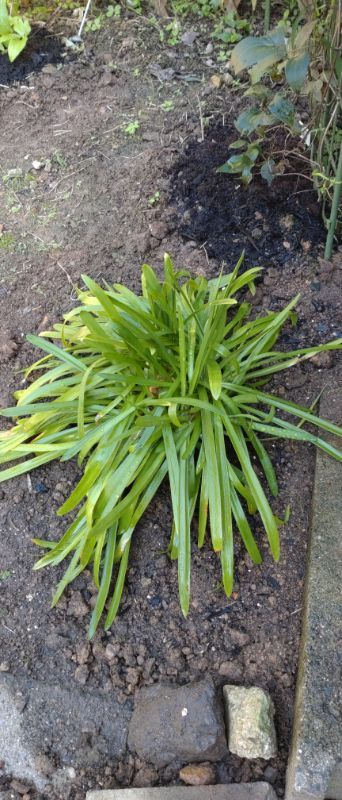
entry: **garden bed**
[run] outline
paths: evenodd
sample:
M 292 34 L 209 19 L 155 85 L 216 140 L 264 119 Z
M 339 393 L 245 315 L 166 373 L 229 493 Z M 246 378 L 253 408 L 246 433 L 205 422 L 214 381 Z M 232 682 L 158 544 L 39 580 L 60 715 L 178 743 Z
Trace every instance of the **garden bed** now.
M 31 362 L 33 353 L 24 336 L 47 328 L 73 305 L 81 272 L 108 281 L 119 281 L 137 289 L 144 259 L 161 269 L 165 249 L 178 265 L 198 274 L 216 275 L 223 259 L 229 269 L 245 247 L 248 267 L 258 263 L 266 267 L 253 301 L 255 311 L 280 308 L 300 290 L 298 326 L 286 329 L 282 342 L 291 348 L 327 341 L 338 334 L 339 254 L 331 265 L 320 260 L 324 238 L 315 196 L 301 180 L 281 181 L 269 190 L 257 181 L 247 192 L 226 176 L 214 176 L 213 169 L 225 160 L 228 142 L 235 137 L 232 126 L 237 99 L 225 82 L 216 90 L 209 79 L 221 66 L 204 52 L 209 40 L 208 28 L 195 21 L 198 34 L 194 45 L 162 46 L 154 26 L 140 18 L 118 20 L 86 40 L 85 52 L 73 63 L 46 67 L 22 84 L 1 90 L 0 279 L 0 403 L 7 406 L 21 379 L 19 369 Z M 83 690 L 117 700 L 126 718 L 131 711 L 136 687 L 164 681 L 182 685 L 210 673 L 217 687 L 229 682 L 259 685 L 269 690 L 275 703 L 279 755 L 269 763 L 243 760 L 231 755 L 217 765 L 217 782 L 269 780 L 282 796 L 291 729 L 314 464 L 314 449 L 290 443 L 269 445 L 279 474 L 280 493 L 275 505 L 280 517 L 289 503 L 292 517 L 282 534 L 282 555 L 278 565 L 272 562 L 260 529 L 256 531 L 265 560 L 256 568 L 236 543 L 236 583 L 231 600 L 225 597 L 220 586 L 220 565 L 207 545 L 200 554 L 193 547 L 192 602 L 188 620 L 182 618 L 178 604 L 176 565 L 166 555 L 172 516 L 168 488 L 163 486 L 137 529 L 122 609 L 111 632 L 98 632 L 92 644 L 87 643 L 85 633 L 94 594 L 89 575 L 81 576 L 53 612 L 49 610 L 52 587 L 58 576 L 53 571 L 31 572 L 38 553 L 30 539 L 60 536 L 65 524 L 54 514 L 78 476 L 75 464 L 49 466 L 0 487 L 0 519 L 2 550 L 0 572 L 1 669 L 18 680 L 58 686 L 72 694 Z M 31 792 L 32 799 L 62 797 L 83 800 L 86 789 L 93 786 L 169 784 L 178 781 L 178 764 L 155 771 L 124 750 L 119 758 L 112 758 L 106 735 L 96 730 L 82 730 L 76 745 L 65 728 L 63 747 L 54 732 L 64 711 L 57 704 L 47 740 L 27 734 L 37 755 L 47 756 L 51 764 L 47 788 Z M 277 392 L 309 406 L 330 379 L 335 357 L 329 353 L 277 379 Z M 64 765 L 69 768 L 67 789 L 50 777 Z M 165 68 L 174 70 L 170 80 L 160 79 Z M 127 125 L 139 121 L 135 134 L 127 133 Z M 5 772 L 0 779 L 7 787 L 11 779 Z

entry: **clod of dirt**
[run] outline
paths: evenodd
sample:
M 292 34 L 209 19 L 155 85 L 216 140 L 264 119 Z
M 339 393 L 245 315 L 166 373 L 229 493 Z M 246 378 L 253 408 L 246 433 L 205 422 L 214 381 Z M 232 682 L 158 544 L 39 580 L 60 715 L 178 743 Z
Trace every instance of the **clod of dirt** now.
M 157 221 L 150 223 L 149 228 L 152 236 L 159 241 L 163 240 L 166 236 L 169 230 L 168 226 L 165 222 L 161 221 Z
M 0 334 L 0 363 L 5 363 L 9 361 L 16 353 L 18 349 L 17 343 L 13 340 L 7 338 L 4 334 Z
M 46 754 L 42 753 L 35 756 L 34 760 L 34 764 L 36 769 L 40 775 L 47 777 L 53 773 L 55 769 L 53 762 L 51 760 Z
M 243 677 L 243 670 L 242 666 L 234 661 L 230 662 L 231 661 L 222 661 L 219 667 L 219 675 L 234 682 L 238 683 L 242 681 Z
M 332 367 L 333 363 L 333 357 L 332 353 L 327 351 L 328 352 L 322 352 L 317 354 L 313 356 L 311 360 L 315 367 L 320 369 L 325 368 L 323 369 L 328 369 Z
M 139 768 L 134 777 L 132 784 L 133 787 L 139 788 L 150 787 L 154 785 L 158 779 L 158 774 L 156 770 L 152 767 L 148 765 L 144 765 Z
M 84 601 L 80 592 L 72 592 L 71 597 L 68 604 L 67 614 L 74 616 L 78 618 L 81 618 L 87 615 L 89 611 L 89 609 L 87 605 Z
M 27 794 L 30 790 L 30 787 L 14 779 L 14 780 L 11 781 L 10 786 L 13 790 L 17 792 L 18 794 L 23 795 Z

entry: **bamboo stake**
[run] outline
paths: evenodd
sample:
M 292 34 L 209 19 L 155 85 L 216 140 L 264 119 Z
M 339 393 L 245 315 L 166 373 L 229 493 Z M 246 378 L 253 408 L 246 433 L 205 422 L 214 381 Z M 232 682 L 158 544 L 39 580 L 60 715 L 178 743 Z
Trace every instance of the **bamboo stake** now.
M 88 1 L 85 8 L 80 27 L 77 35 L 80 40 L 82 34 L 83 28 L 85 24 L 90 7 L 91 3 L 91 0 L 88 0 Z
M 271 4 L 271 0 L 265 0 L 264 21 L 264 31 L 266 34 L 269 30 L 270 26 L 270 18 Z
M 324 258 L 328 260 L 331 258 L 333 246 L 334 236 L 337 224 L 338 215 L 342 188 L 342 143 L 340 149 L 339 159 L 335 181 L 335 184 L 330 216 L 329 220 L 328 231 L 325 247 Z

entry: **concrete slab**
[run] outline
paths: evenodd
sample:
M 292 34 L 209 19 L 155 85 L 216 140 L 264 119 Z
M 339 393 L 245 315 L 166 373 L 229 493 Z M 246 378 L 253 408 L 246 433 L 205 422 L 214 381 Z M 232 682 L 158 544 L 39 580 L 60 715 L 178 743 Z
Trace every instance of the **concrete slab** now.
M 43 789 L 46 779 L 40 774 L 36 761 L 36 757 L 48 751 L 56 758 L 61 768 L 71 765 L 77 768 L 86 766 L 91 758 L 96 758 L 96 764 L 104 763 L 109 758 L 118 758 L 125 753 L 129 719 L 131 711 L 119 705 L 112 695 L 104 692 L 64 687 L 17 677 L 0 672 L 0 760 L 4 762 L 4 771 L 20 779 L 32 781 L 38 789 Z M 88 737 L 93 743 L 91 747 L 84 743 Z
M 342 559 L 342 465 L 320 451 L 317 455 L 310 543 L 307 568 L 306 598 L 304 614 L 292 744 L 287 775 L 286 800 L 342 800 L 342 711 L 341 688 L 342 600 L 341 591 Z M 342 423 L 342 396 L 336 380 L 324 393 L 320 408 L 320 416 Z M 341 442 L 327 435 L 327 439 L 340 448 Z
M 104 790 L 99 790 L 89 791 L 86 796 L 86 800 L 276 800 L 276 796 L 273 789 L 268 783 L 263 782 L 247 783 L 196 787 L 182 786 Z

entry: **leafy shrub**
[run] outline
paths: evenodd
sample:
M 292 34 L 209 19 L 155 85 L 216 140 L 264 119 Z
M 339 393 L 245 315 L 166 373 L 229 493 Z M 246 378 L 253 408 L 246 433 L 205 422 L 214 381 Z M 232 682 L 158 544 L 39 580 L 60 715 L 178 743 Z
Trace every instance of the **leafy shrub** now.
M 230 146 L 235 152 L 219 170 L 231 174 L 239 174 L 246 185 L 251 181 L 256 171 L 270 184 L 277 175 L 284 173 L 288 156 L 285 146 L 280 159 L 271 153 L 263 155 L 263 145 L 267 132 L 283 127 L 286 131 L 300 139 L 307 145 L 308 153 L 304 158 L 306 163 L 311 161 L 312 179 L 322 201 L 323 216 L 328 232 L 325 256 L 330 258 L 333 239 L 338 224 L 342 179 L 342 58 L 341 53 L 342 39 L 341 24 L 342 0 L 324 0 L 323 7 L 315 1 L 305 6 L 298 0 L 299 14 L 292 24 L 286 19 L 272 31 L 263 36 L 249 36 L 240 41 L 233 50 L 231 62 L 236 74 L 248 69 L 251 84 L 244 95 L 252 99 L 253 105 L 241 113 L 235 123 L 241 138 Z M 299 95 L 307 98 L 310 121 L 304 125 L 300 119 L 301 108 L 298 104 Z M 304 157 L 297 147 L 293 152 L 297 159 Z
M 251 85 L 243 95 L 253 98 L 253 105 L 241 112 L 235 124 L 240 136 L 253 137 L 252 143 L 246 138 L 232 143 L 231 147 L 243 151 L 238 156 L 234 155 L 218 171 L 229 173 L 237 172 L 240 162 L 242 178 L 246 184 L 252 180 L 255 161 L 248 152 L 251 147 L 257 147 L 257 156 L 262 155 L 261 143 L 267 129 L 283 124 L 293 133 L 298 135 L 301 131 L 295 112 L 294 103 L 282 89 L 275 92 L 268 86 L 262 85 L 261 80 L 265 75 L 273 74 L 273 78 L 280 79 L 283 70 L 290 89 L 297 92 L 301 89 L 307 79 L 310 60 L 308 49 L 308 42 L 315 23 L 307 23 L 289 37 L 287 27 L 283 24 L 267 34 L 259 37 L 249 36 L 240 41 L 233 50 L 231 61 L 234 70 L 238 74 L 245 69 L 249 70 Z M 277 166 L 273 159 L 262 159 L 261 174 L 270 184 L 277 173 Z
M 183 615 L 188 614 L 190 597 L 191 520 L 198 509 L 198 547 L 204 544 L 208 518 L 213 549 L 220 556 L 224 589 L 229 597 L 233 586 L 234 564 L 233 527 L 237 530 L 253 562 L 260 563 L 262 557 L 250 526 L 249 515 L 259 514 L 274 558 L 279 559 L 279 520 L 272 511 L 249 450 L 255 455 L 273 497 L 278 493 L 276 474 L 262 440 L 265 436 L 307 441 L 342 461 L 342 453 L 315 434 L 300 427 L 308 422 L 341 436 L 339 427 L 314 415 L 310 410 L 278 397 L 262 388 L 275 373 L 297 364 L 319 352 L 341 347 L 342 340 L 289 352 L 277 352 L 274 347 L 283 325 L 294 318 L 295 297 L 283 310 L 250 319 L 250 305 L 236 296 L 248 286 L 252 292 L 261 269 L 253 268 L 239 275 L 242 258 L 231 273 L 209 281 L 175 270 L 167 255 L 163 283 L 146 263 L 142 269 L 142 297 L 119 284 L 102 288 L 89 277 L 83 277 L 87 290 L 79 291 L 79 304 L 52 331 L 27 338 L 47 354 L 25 372 L 42 372 L 29 387 L 16 393 L 17 405 L 1 413 L 17 420 L 13 428 L 0 434 L 0 463 L 20 460 L 0 473 L 3 482 L 57 458 L 64 462 L 77 456 L 84 475 L 58 512 L 61 516 L 79 509 L 60 541 L 33 540 L 48 551 L 35 566 L 56 565 L 71 555 L 71 560 L 52 600 L 55 605 L 67 585 L 91 563 L 98 594 L 90 625 L 90 636 L 94 633 L 109 597 L 105 628 L 115 619 L 123 589 L 133 532 L 164 478 L 168 475 L 173 509 L 170 556 L 178 561 L 179 596 Z
M 10 13 L 10 4 L 5 0 L 0 0 L 0 52 L 7 52 L 10 61 L 13 62 L 25 47 L 31 30 L 28 20 L 23 17 Z

